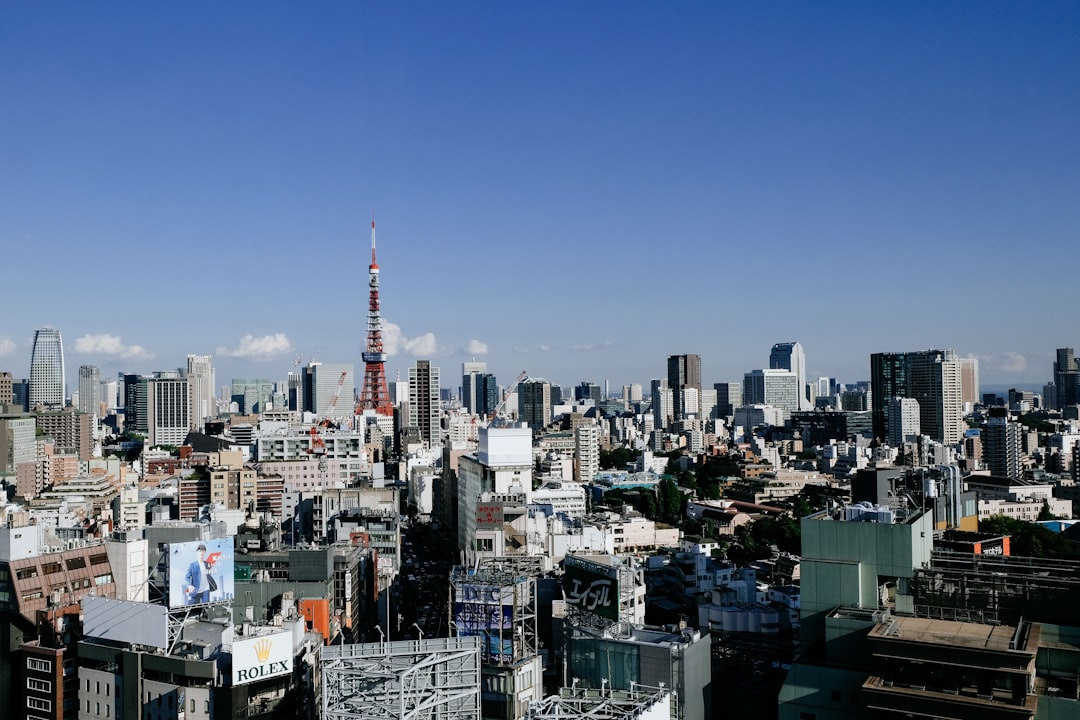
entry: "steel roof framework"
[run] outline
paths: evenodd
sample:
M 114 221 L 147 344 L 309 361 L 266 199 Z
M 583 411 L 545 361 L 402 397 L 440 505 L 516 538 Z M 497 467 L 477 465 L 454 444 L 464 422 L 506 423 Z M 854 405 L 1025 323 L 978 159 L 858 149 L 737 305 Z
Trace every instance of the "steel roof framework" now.
M 411 720 L 480 720 L 480 647 L 479 638 L 436 638 L 421 640 L 334 646 L 322 649 L 322 705 L 324 720 L 378 720 L 396 718 Z

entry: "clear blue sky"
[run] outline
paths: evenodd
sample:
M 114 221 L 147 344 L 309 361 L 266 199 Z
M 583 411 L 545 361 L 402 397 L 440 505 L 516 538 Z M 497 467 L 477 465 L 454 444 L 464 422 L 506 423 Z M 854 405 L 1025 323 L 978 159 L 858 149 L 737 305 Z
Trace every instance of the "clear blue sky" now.
M 142 372 L 178 367 L 188 353 L 214 353 L 220 384 L 245 375 L 283 379 L 297 356 L 358 365 L 364 339 L 370 214 L 377 213 L 385 318 L 393 325 L 389 377 L 427 356 L 455 388 L 470 350 L 505 382 L 523 369 L 562 384 L 611 381 L 612 388 L 664 375 L 668 354 L 699 353 L 705 382 L 731 381 L 764 364 L 774 341 L 801 341 L 809 375 L 865 380 L 871 352 L 947 347 L 980 357 L 984 384 L 1047 381 L 1054 347 L 1080 346 L 1074 274 L 1080 255 L 1080 2 L 980 2 L 945 3 L 371 2 L 265 3 L 9 2 L 0 7 L 0 240 L 6 269 L 0 327 L 0 368 L 26 375 L 33 329 L 50 324 L 64 333 L 70 382 L 80 364 Z

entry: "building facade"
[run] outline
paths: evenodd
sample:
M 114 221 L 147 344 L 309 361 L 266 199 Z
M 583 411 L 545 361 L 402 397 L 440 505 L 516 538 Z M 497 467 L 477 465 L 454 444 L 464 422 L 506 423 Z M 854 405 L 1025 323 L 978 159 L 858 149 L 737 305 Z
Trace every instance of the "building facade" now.
M 29 402 L 31 408 L 39 406 L 47 408 L 56 408 L 63 407 L 65 400 L 65 378 L 63 344 L 60 331 L 52 328 L 44 328 L 35 331 L 31 355 Z

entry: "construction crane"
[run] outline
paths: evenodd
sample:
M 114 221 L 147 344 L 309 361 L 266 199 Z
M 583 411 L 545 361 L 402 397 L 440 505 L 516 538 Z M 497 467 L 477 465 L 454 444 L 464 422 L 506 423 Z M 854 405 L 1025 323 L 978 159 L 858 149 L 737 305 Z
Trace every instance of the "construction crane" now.
M 340 395 L 347 376 L 347 371 L 343 371 L 340 375 L 337 386 L 328 406 L 326 414 L 328 416 L 332 416 Z
M 493 410 L 487 415 L 485 425 L 490 424 L 499 414 L 503 409 L 513 392 L 512 388 L 516 388 L 529 374 L 524 369 L 508 387 L 503 397 Z

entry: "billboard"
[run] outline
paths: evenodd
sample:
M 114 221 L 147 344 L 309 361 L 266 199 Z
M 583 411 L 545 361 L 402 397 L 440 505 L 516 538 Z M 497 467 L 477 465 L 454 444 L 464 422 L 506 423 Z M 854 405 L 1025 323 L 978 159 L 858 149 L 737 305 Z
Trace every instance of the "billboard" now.
M 235 639 L 232 648 L 232 685 L 236 686 L 264 679 L 291 674 L 293 670 L 293 640 L 291 632 L 286 631 L 271 634 Z
M 233 600 L 235 591 L 233 538 L 224 538 L 169 544 L 168 603 L 171 608 L 206 604 Z
M 105 598 L 87 594 L 82 600 L 83 628 L 83 636 L 161 648 L 168 647 L 168 615 L 165 606 Z
M 481 657 L 484 662 L 503 663 L 514 663 L 513 625 L 515 589 L 513 585 L 502 586 L 479 583 L 461 583 L 455 585 L 453 615 L 457 635 L 463 637 L 481 637 Z
M 504 523 L 504 517 L 503 504 L 500 502 L 484 502 L 478 504 L 476 508 L 476 524 L 478 529 L 496 527 L 502 527 Z
M 564 561 L 565 573 L 563 583 L 565 601 L 570 605 L 582 610 L 594 613 L 613 621 L 619 621 L 618 569 L 581 561 L 571 556 L 567 556 Z

